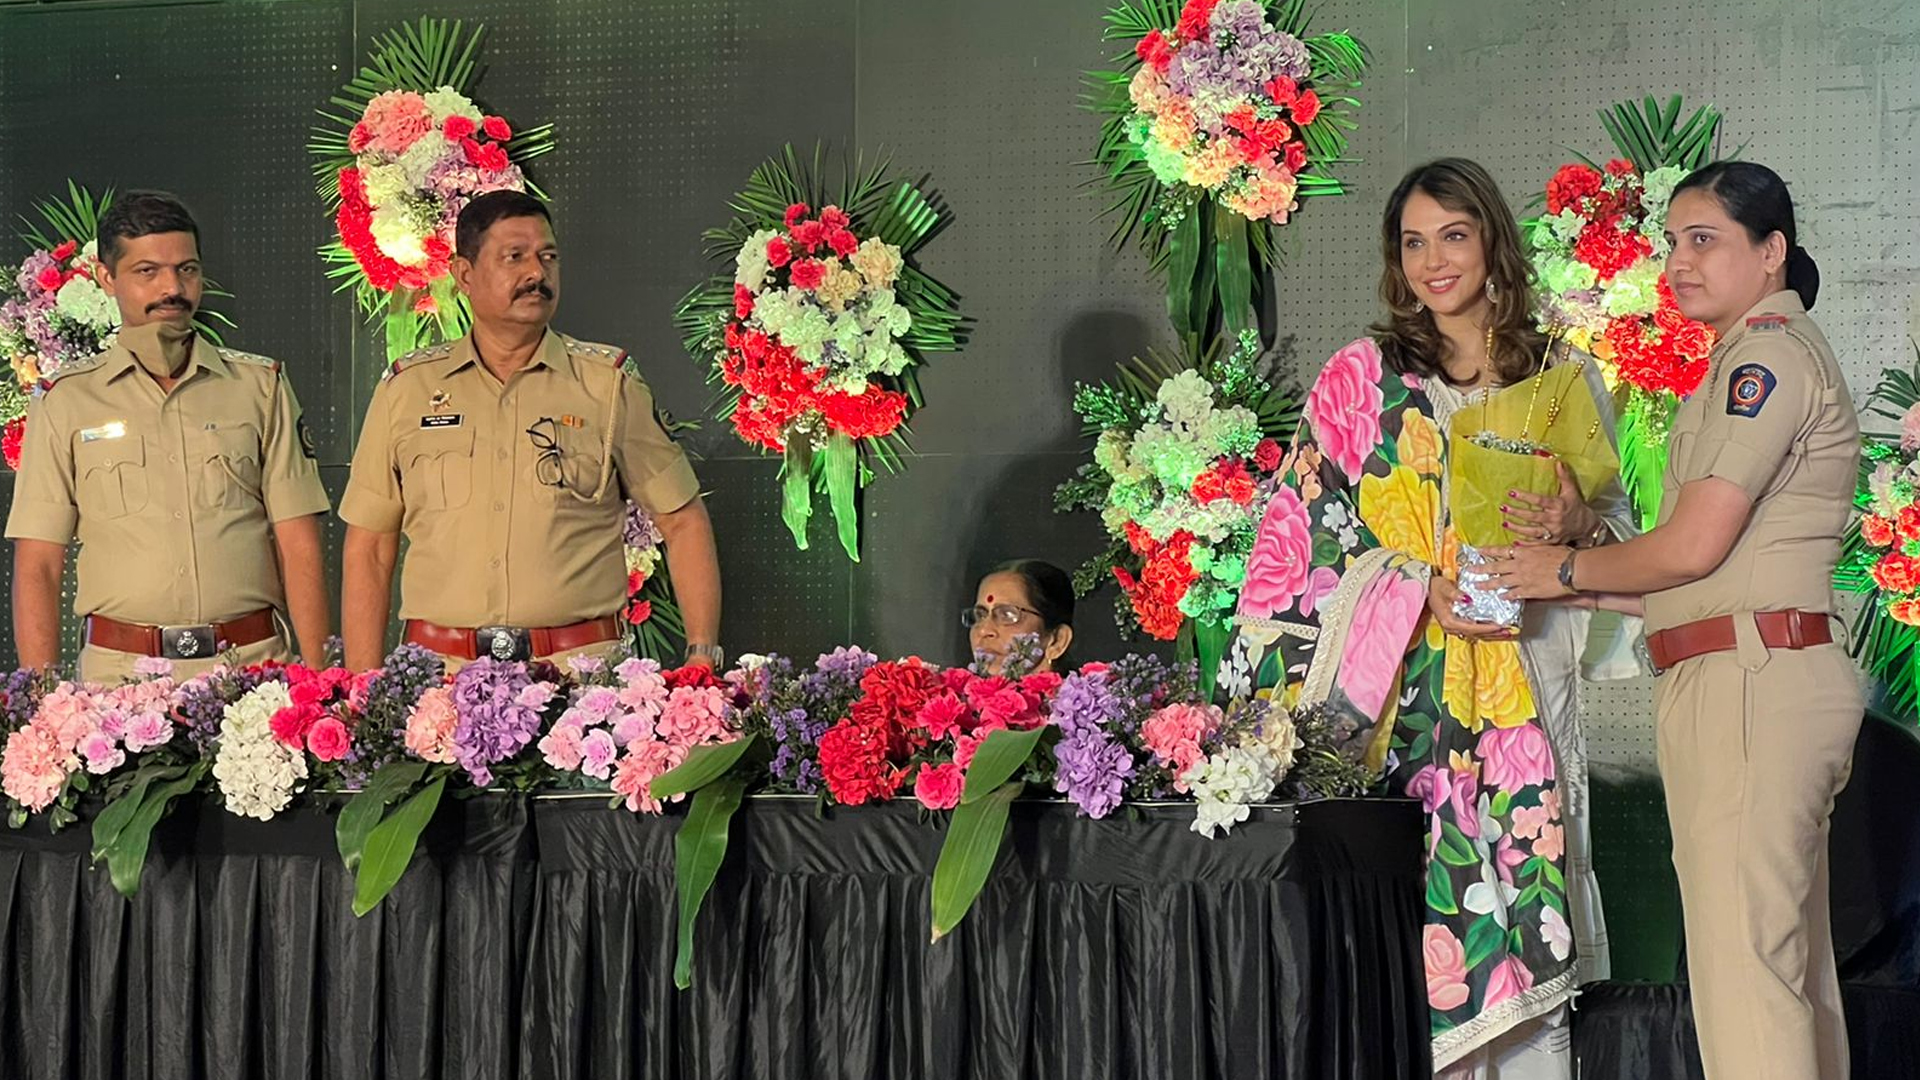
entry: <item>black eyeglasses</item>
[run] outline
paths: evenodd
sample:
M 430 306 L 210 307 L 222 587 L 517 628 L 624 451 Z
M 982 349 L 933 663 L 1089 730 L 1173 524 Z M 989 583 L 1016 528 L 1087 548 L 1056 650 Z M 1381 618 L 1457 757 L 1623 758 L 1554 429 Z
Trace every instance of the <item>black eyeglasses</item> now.
M 558 488 L 564 487 L 564 479 L 561 450 L 554 435 L 555 421 L 550 417 L 540 417 L 526 431 L 537 453 L 535 464 L 535 478 L 543 485 Z
M 1022 614 L 1043 617 L 1037 611 L 1009 603 L 999 603 L 990 608 L 980 605 L 964 608 L 960 613 L 960 620 L 963 627 L 970 629 L 982 622 L 990 619 L 1001 626 L 1010 627 L 1017 626 L 1022 620 Z

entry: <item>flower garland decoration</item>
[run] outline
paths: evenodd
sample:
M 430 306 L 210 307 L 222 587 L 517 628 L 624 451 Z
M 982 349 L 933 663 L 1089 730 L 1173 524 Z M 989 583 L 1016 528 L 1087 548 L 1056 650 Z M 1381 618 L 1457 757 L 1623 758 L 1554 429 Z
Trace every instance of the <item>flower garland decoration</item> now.
M 880 469 L 901 471 L 906 419 L 922 402 L 916 371 L 927 353 L 959 351 L 962 321 L 954 295 L 915 266 L 914 256 L 948 219 L 939 204 L 912 181 L 890 181 L 885 159 L 871 168 L 856 159 L 830 187 L 817 149 L 810 166 L 802 164 L 791 147 L 758 167 L 730 205 L 736 216 L 728 226 L 706 232 L 709 257 L 730 259 L 733 269 L 696 287 L 681 302 L 675 314 L 689 353 L 721 390 L 719 414 L 749 446 L 783 456 L 782 516 L 799 548 L 807 549 L 813 492 L 825 491 L 847 557 L 859 561 L 856 494 Z
M 460 22 L 426 18 L 376 37 L 369 62 L 319 113 L 329 126 L 317 128 L 309 145 L 319 194 L 328 202 L 337 237 L 320 251 L 340 289 L 351 289 L 367 319 L 384 318 L 388 362 L 419 347 L 460 336 L 471 322 L 464 298 L 457 293 L 450 272 L 458 213 L 473 197 L 497 189 L 538 192 L 523 172 L 526 162 L 555 149 L 551 124 L 518 131 L 504 118 L 486 112 L 471 98 L 483 28 L 465 36 Z
M 1298 399 L 1276 386 L 1260 369 L 1258 334 L 1248 329 L 1231 350 L 1218 342 L 1204 354 L 1170 360 L 1151 354 L 1124 367 L 1118 383 L 1078 387 L 1074 406 L 1089 432 L 1097 432 L 1092 461 L 1056 491 L 1056 509 L 1097 511 L 1111 539 L 1110 547 L 1075 573 L 1076 590 L 1085 596 L 1110 576 L 1122 586 L 1120 624 L 1162 640 L 1181 640 L 1184 656 L 1200 654 L 1203 689 L 1211 692 L 1213 672 L 1224 647 L 1274 473 L 1284 458 L 1280 439 L 1299 421 Z
M 1564 336 L 1599 359 L 1610 384 L 1626 392 L 1618 428 L 1623 482 L 1647 528 L 1657 516 L 1668 429 L 1679 400 L 1691 394 L 1704 378 L 1714 340 L 1713 330 L 1682 315 L 1664 276 L 1666 210 L 1675 186 L 1708 160 L 1721 117 L 1712 107 L 1700 108 L 1680 123 L 1681 97 L 1675 96 L 1663 105 L 1649 97 L 1641 106 L 1623 102 L 1600 113 L 1622 156 L 1598 166 L 1582 162 L 1563 165 L 1548 182 L 1543 198 L 1544 214 L 1523 223 L 1523 232 L 1539 281 L 1539 324 L 1549 335 Z
M 1852 650 L 1870 676 L 1880 681 L 1885 691 L 1878 706 L 1909 723 L 1920 723 L 1920 345 L 1915 345 L 1916 361 L 1910 369 L 1887 369 L 1861 409 L 1863 417 L 1876 416 L 1897 422 L 1897 431 L 1863 432 L 1861 481 L 1855 496 L 1856 518 L 1846 534 L 1834 581 L 1840 591 L 1867 597 L 1848 636 Z
M 0 274 L 0 356 L 11 371 L 12 379 L 0 377 L 0 455 L 9 469 L 19 469 L 25 431 L 26 414 L 31 401 L 65 365 L 97 354 L 113 346 L 121 320 L 117 304 L 96 281 L 98 220 L 112 204 L 112 189 L 96 199 L 88 189 L 69 180 L 66 199 L 47 199 L 35 204 L 41 221 L 19 235 L 31 250 L 18 267 Z M 217 344 L 221 339 L 213 323 L 233 324 L 222 315 L 203 309 L 195 327 Z M 210 283 L 204 295 L 231 296 Z
M 1112 69 L 1090 73 L 1091 108 L 1105 118 L 1095 160 L 1114 199 L 1106 211 L 1117 218 L 1112 237 L 1117 246 L 1136 236 L 1168 279 L 1170 311 L 1180 333 L 1205 334 L 1216 299 L 1229 334 L 1251 326 L 1253 279 L 1276 260 L 1271 229 L 1287 223 L 1303 198 L 1340 195 L 1344 188 L 1329 170 L 1344 160 L 1356 89 L 1368 62 L 1365 46 L 1344 31 L 1308 36 L 1305 0 L 1128 0 L 1108 13 L 1105 39 L 1128 46 Z

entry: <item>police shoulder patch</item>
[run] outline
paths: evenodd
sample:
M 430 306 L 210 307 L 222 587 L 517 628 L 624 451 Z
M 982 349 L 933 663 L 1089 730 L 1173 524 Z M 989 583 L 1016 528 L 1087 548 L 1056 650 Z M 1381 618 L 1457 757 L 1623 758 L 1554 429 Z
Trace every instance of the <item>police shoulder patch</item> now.
M 259 355 L 223 347 L 216 347 L 217 354 L 225 361 L 265 367 L 277 372 L 280 366 L 278 361 Z
M 39 382 L 40 387 L 43 392 L 67 377 L 83 373 L 97 368 L 105 354 L 101 353 L 69 361 L 52 373 L 43 375 Z
M 1778 332 L 1787 328 L 1789 317 L 1783 314 L 1766 314 L 1750 317 L 1746 321 L 1746 325 L 1749 330 L 1758 333 Z
M 1766 366 L 1756 363 L 1746 363 L 1735 368 L 1730 374 L 1726 414 L 1750 418 L 1758 416 L 1777 383 L 1775 375 Z
M 304 457 L 310 460 L 317 459 L 316 444 L 310 428 L 303 415 L 296 421 L 297 435 L 301 451 Z
M 453 346 L 452 342 L 444 342 L 436 345 L 416 350 L 407 354 L 390 364 L 381 377 L 382 383 L 402 371 L 420 364 L 451 356 Z
M 628 355 L 627 351 L 611 345 L 579 341 L 570 337 L 563 337 L 567 350 L 571 355 L 614 366 L 622 366 Z

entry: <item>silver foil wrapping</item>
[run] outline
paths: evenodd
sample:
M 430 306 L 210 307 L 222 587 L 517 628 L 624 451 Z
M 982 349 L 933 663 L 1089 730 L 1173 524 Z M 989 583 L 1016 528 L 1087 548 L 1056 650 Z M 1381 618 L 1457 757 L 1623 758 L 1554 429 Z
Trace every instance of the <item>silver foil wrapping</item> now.
M 1460 618 L 1480 623 L 1517 628 L 1521 623 L 1523 602 L 1505 597 L 1488 585 L 1488 576 L 1476 568 L 1484 566 L 1488 560 L 1477 548 L 1463 543 L 1460 548 L 1458 585 L 1459 594 L 1453 606 L 1454 613 Z

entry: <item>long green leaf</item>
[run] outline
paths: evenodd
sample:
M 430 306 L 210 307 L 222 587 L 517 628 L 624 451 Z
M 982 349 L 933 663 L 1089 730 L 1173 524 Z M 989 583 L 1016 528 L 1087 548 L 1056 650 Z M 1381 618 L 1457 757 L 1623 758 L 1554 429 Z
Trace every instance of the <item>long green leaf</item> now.
M 1202 253 L 1201 208 L 1195 205 L 1189 209 L 1170 235 L 1167 274 L 1167 291 L 1169 316 L 1177 332 L 1183 334 L 1201 333 L 1205 327 L 1196 324 L 1196 320 L 1204 320 L 1204 306 L 1199 314 L 1195 312 L 1195 279 Z
M 698 791 L 722 777 L 740 760 L 755 743 L 757 735 L 748 734 L 731 742 L 715 745 L 692 747 L 681 765 L 654 778 L 649 785 L 649 795 L 656 800 L 663 800 L 677 795 Z
M 94 819 L 91 832 L 92 842 L 91 858 L 96 862 L 102 859 L 144 803 L 148 789 L 155 783 L 173 779 L 185 773 L 187 767 L 180 765 L 149 765 L 138 768 L 131 776 L 129 787 L 120 797 L 110 801 Z
M 787 441 L 782 485 L 782 517 L 800 550 L 808 549 L 807 528 L 812 512 L 812 452 L 810 440 L 804 435 L 797 434 Z
M 1245 217 L 1217 203 L 1214 208 L 1214 220 L 1217 293 L 1220 301 L 1224 332 L 1229 336 L 1235 336 L 1251 326 L 1253 317 L 1253 272 L 1248 245 L 1249 223 Z
M 354 915 L 363 917 L 379 905 L 398 883 L 411 862 L 422 834 L 434 815 L 446 787 L 447 777 L 443 774 L 407 798 L 399 808 L 374 827 L 367 839 L 357 875 L 353 907 Z
M 727 775 L 696 791 L 675 841 L 675 879 L 679 903 L 677 944 L 673 975 L 676 988 L 684 990 L 691 986 L 695 926 L 698 913 L 725 857 L 729 839 L 730 823 L 741 802 L 745 791 L 745 778 Z
M 176 798 L 193 790 L 204 775 L 208 765 L 203 761 L 190 768 L 185 775 L 157 784 L 149 790 L 136 812 L 106 850 L 105 854 L 112 884 L 124 897 L 132 898 L 137 892 L 153 829 L 168 811 Z
M 386 808 L 419 784 L 429 766 L 426 762 L 403 760 L 389 762 L 374 773 L 362 790 L 350 799 L 341 810 L 336 825 L 336 845 L 349 872 L 358 869 L 369 835 L 384 817 Z
M 935 868 L 931 886 L 931 940 L 936 943 L 958 925 L 976 900 L 997 860 L 1005 834 L 1011 803 L 1024 786 L 1016 781 L 1003 785 L 988 796 L 970 803 L 964 802 L 954 810 Z
M 825 450 L 823 472 L 830 505 L 842 547 L 853 562 L 859 562 L 859 518 L 855 495 L 859 485 L 857 449 L 852 439 L 843 433 L 835 432 L 829 436 Z
M 988 798 L 1027 764 L 1046 729 L 1042 727 L 1024 730 L 1001 729 L 990 732 L 978 746 L 966 773 L 966 781 L 961 800 L 962 806 Z

